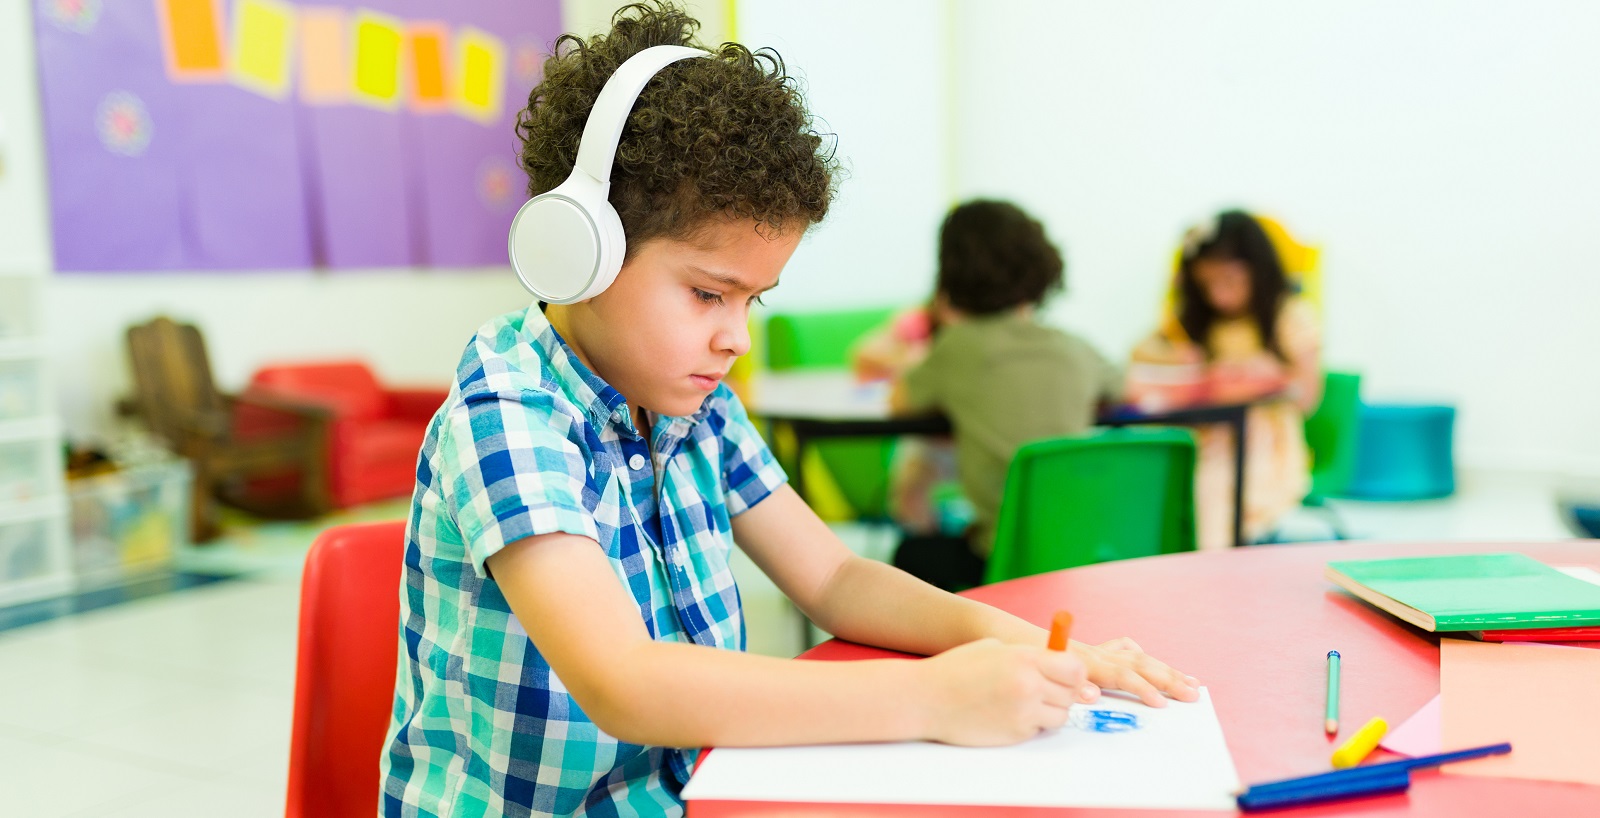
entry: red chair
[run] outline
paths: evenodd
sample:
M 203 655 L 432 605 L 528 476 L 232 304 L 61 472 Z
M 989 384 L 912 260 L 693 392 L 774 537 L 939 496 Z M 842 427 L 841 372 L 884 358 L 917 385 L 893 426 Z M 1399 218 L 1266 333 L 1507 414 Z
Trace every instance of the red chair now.
M 379 802 L 379 764 L 384 736 L 391 717 L 398 655 L 399 599 L 405 540 L 404 521 L 343 525 L 323 531 L 308 552 L 302 583 L 296 679 L 286 814 L 288 818 L 338 818 L 376 815 Z
M 399 389 L 382 387 L 368 366 L 360 361 L 336 362 L 278 365 L 261 368 L 252 378 L 247 394 L 258 394 L 323 406 L 332 413 L 327 442 L 328 463 L 327 482 L 334 506 L 342 508 L 376 500 L 409 495 L 414 489 L 418 455 L 431 417 L 449 395 L 443 389 Z

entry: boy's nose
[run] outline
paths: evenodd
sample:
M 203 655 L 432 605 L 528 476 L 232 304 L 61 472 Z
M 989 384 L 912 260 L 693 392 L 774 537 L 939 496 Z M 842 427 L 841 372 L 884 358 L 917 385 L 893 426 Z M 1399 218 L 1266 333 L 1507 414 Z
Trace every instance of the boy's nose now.
M 751 335 L 747 319 L 738 319 L 723 327 L 713 339 L 714 346 L 720 351 L 727 351 L 736 356 L 742 356 L 750 350 L 751 344 Z

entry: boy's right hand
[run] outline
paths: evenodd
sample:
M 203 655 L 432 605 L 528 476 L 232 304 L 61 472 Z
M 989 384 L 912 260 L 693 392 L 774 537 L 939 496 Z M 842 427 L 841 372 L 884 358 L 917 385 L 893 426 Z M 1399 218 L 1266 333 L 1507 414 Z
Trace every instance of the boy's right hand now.
M 1086 667 L 1080 659 L 1070 653 L 1002 643 L 992 637 L 963 645 L 919 662 L 930 697 L 931 716 L 927 729 L 927 739 L 949 744 L 973 746 L 995 746 L 1019 743 L 1047 730 L 1059 728 L 1066 722 L 1070 706 L 1089 699 Z

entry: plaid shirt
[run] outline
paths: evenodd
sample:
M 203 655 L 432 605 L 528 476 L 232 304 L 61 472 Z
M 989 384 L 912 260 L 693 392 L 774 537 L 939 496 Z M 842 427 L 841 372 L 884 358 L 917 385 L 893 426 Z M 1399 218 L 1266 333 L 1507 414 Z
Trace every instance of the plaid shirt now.
M 698 751 L 625 744 L 596 728 L 534 646 L 483 564 L 502 547 L 530 536 L 561 532 L 592 538 L 604 549 L 620 582 L 630 591 L 652 639 L 743 650 L 745 638 L 741 602 L 730 569 L 730 519 L 763 499 L 787 479 L 731 391 L 721 385 L 692 417 L 656 419 L 650 444 L 636 429 L 624 397 L 586 368 L 535 307 L 501 317 L 480 328 L 463 356 L 450 397 L 432 420 L 421 453 L 406 546 L 396 697 L 382 761 L 382 813 L 387 816 L 657 815 L 682 813 L 680 791 Z

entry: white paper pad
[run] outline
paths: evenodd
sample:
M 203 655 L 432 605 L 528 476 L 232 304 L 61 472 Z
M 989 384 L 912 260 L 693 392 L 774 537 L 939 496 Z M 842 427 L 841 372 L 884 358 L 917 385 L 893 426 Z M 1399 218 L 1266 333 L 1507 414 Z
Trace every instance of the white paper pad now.
M 1172 702 L 1159 710 L 1110 693 L 1089 708 L 1131 711 L 1142 721 L 1140 729 L 1119 733 L 1099 733 L 1068 727 L 1015 746 L 999 748 L 966 748 L 923 742 L 751 749 L 727 748 L 712 751 L 682 792 L 685 799 L 808 802 L 1234 810 L 1239 781 L 1206 688 L 1197 703 Z

